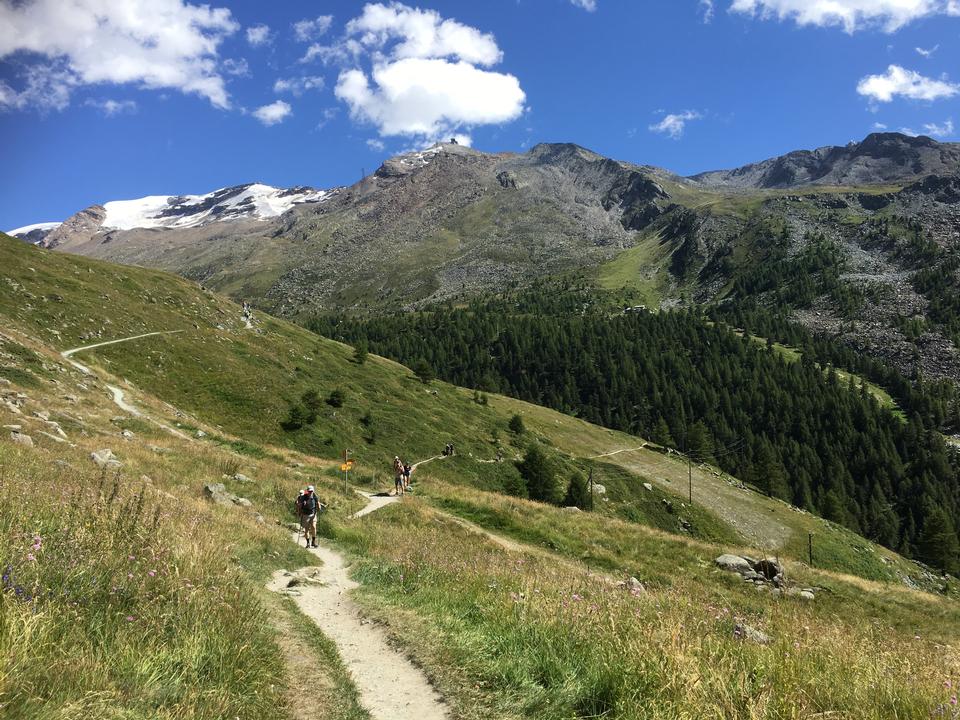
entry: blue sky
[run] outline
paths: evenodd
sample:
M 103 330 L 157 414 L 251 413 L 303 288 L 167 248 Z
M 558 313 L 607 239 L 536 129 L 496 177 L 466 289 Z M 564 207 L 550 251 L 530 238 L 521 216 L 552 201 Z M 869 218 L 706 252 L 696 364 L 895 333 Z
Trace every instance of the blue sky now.
M 455 135 L 486 151 L 522 151 L 539 142 L 574 142 L 619 159 L 662 166 L 683 174 L 735 166 L 795 149 L 850 142 L 883 127 L 955 140 L 954 119 L 960 124 L 960 3 L 956 0 L 547 0 L 438 0 L 427 3 L 261 0 L 197 3 L 173 0 L 0 0 L 0 133 L 4 170 L 0 196 L 0 229 L 62 219 L 90 204 L 153 194 L 193 194 L 254 180 L 278 186 L 307 185 L 322 188 L 352 183 L 392 154 Z

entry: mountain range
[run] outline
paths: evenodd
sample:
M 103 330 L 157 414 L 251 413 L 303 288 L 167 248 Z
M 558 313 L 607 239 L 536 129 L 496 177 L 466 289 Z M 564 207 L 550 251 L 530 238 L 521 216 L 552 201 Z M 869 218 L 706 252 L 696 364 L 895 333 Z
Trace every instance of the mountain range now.
M 621 294 L 625 302 L 661 307 L 751 299 L 762 303 L 781 302 L 787 285 L 801 282 L 795 277 L 756 283 L 758 275 L 802 257 L 814 240 L 828 242 L 834 251 L 828 266 L 810 269 L 818 287 L 789 303 L 790 318 L 817 332 L 826 332 L 907 372 L 960 380 L 960 360 L 954 340 L 960 332 L 960 312 L 934 296 L 956 283 L 955 272 L 933 279 L 921 274 L 932 267 L 949 267 L 960 223 L 960 144 L 881 132 L 849 145 L 796 152 L 735 169 L 682 177 L 660 168 L 610 159 L 574 144 L 540 144 L 524 153 L 486 153 L 450 142 L 390 158 L 373 174 L 348 187 L 323 190 L 243 185 L 197 196 L 161 196 L 90 206 L 53 228 L 27 228 L 20 236 L 57 250 L 172 271 L 282 316 L 303 317 L 334 312 L 362 313 L 424 306 L 522 286 L 544 277 L 580 272 L 595 286 Z

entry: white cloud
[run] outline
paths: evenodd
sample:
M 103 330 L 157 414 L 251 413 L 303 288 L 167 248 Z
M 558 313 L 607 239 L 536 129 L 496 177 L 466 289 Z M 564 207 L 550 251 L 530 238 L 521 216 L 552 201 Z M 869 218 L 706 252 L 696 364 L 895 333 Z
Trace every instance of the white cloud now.
M 841 26 L 848 34 L 867 27 L 880 27 L 887 32 L 893 32 L 915 20 L 936 15 L 960 16 L 960 3 L 955 0 L 733 0 L 730 7 L 731 11 L 766 18 L 775 17 L 780 20 L 793 19 L 798 25 L 831 26 Z
M 122 3 L 103 0 L 35 0 L 31 2 L 0 2 L 0 60 L 19 53 L 40 55 L 44 60 L 28 65 L 22 75 L 23 89 L 16 90 L 6 83 L 0 93 L 0 106 L 17 108 L 62 109 L 69 104 L 70 93 L 79 86 L 104 83 L 133 84 L 149 89 L 170 88 L 204 97 L 217 107 L 228 109 L 230 102 L 217 62 L 218 47 L 222 40 L 239 28 L 228 9 L 189 4 L 183 0 L 127 0 Z
M 410 58 L 437 58 L 454 57 L 469 63 L 485 66 L 496 64 L 502 60 L 502 54 L 492 34 L 482 32 L 451 19 L 444 19 L 435 11 L 411 8 L 398 2 L 389 4 L 373 3 L 365 5 L 362 15 L 347 23 L 347 36 L 355 39 L 359 45 L 352 50 L 383 51 L 390 42 L 399 41 L 392 49 L 392 57 L 397 59 Z
M 394 1 L 389 5 L 378 3 L 366 5 L 361 15 L 347 23 L 345 36 L 341 42 L 327 49 L 327 57 L 342 60 L 352 58 L 348 67 L 341 71 L 334 94 L 349 106 L 352 119 L 376 125 L 381 136 L 409 136 L 423 140 L 449 137 L 458 129 L 475 125 L 507 122 L 520 116 L 524 109 L 525 96 L 518 79 L 513 75 L 482 69 L 500 62 L 503 56 L 492 35 L 450 19 L 443 19 L 437 12 L 415 9 Z M 360 66 L 368 59 L 370 64 L 369 72 Z
M 246 38 L 248 43 L 255 48 L 269 43 L 272 39 L 272 35 L 270 27 L 265 24 L 261 24 L 249 27 L 246 29 Z
M 953 136 L 954 132 L 954 124 L 952 119 L 948 119 L 941 124 L 931 123 L 927 123 L 923 125 L 923 134 L 927 135 L 931 137 L 942 138 Z
M 271 126 L 281 122 L 293 113 L 290 105 L 282 100 L 279 100 L 273 103 L 259 107 L 252 113 L 260 122 L 266 126 Z
M 365 141 L 367 145 L 370 150 L 376 152 L 382 152 L 386 146 L 384 142 L 378 139 L 369 139 Z
M 302 42 L 308 42 L 325 34 L 329 29 L 333 21 L 333 15 L 323 15 L 313 19 L 303 19 L 293 24 L 294 35 L 297 41 Z
M 589 12 L 593 12 L 597 9 L 597 5 L 596 0 L 570 0 L 573 5 L 581 8 Z
M 335 107 L 326 108 L 321 112 L 321 117 L 315 129 L 320 130 L 336 117 L 339 112 L 339 108 Z
M 939 80 L 926 77 L 915 71 L 908 70 L 896 65 L 890 65 L 885 74 L 867 76 L 861 79 L 857 86 L 857 92 L 875 102 L 890 102 L 898 95 L 909 99 L 929 101 L 955 96 L 960 90 L 960 86 L 945 79 Z
M 923 57 L 928 59 L 932 57 L 935 52 L 939 49 L 940 45 L 938 44 L 932 48 L 926 49 L 918 47 L 914 48 L 916 52 Z
M 888 126 L 886 124 L 879 122 L 875 122 L 872 127 L 873 130 L 882 132 L 887 130 Z
M 105 116 L 110 117 L 126 113 L 135 113 L 138 107 L 136 102 L 132 100 L 125 100 L 119 101 L 111 99 L 104 99 L 100 100 L 88 99 L 84 103 L 85 106 L 96 108 L 102 112 Z
M 322 90 L 325 86 L 324 78 L 320 76 L 301 76 L 303 77 L 285 78 L 277 79 L 274 84 L 273 89 L 275 93 L 281 93 L 288 92 L 298 97 L 308 90 Z
M 245 58 L 236 59 L 228 58 L 223 61 L 221 65 L 223 72 L 229 75 L 240 77 L 249 77 L 251 74 L 248 62 Z
M 506 122 L 521 116 L 525 96 L 515 76 L 481 70 L 463 61 L 455 63 L 433 58 L 408 58 L 374 66 L 372 77 L 375 87 L 371 87 L 367 75 L 361 70 L 349 70 L 341 73 L 335 91 L 336 96 L 348 104 L 353 117 L 376 125 L 382 135 L 420 135 L 433 137 L 447 135 L 455 127 Z
M 702 21 L 705 23 L 710 23 L 713 18 L 715 10 L 713 0 L 700 0 L 700 6 L 702 13 Z
M 681 113 L 673 114 L 668 114 L 658 123 L 650 125 L 648 129 L 653 132 L 666 134 L 675 139 L 679 139 L 684 133 L 687 122 L 699 119 L 703 116 L 698 112 L 689 110 Z

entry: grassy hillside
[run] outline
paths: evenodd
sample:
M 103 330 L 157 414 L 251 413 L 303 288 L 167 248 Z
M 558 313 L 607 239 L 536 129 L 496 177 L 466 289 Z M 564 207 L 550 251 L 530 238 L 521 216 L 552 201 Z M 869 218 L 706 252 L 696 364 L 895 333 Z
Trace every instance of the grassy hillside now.
M 960 679 L 956 647 L 960 618 L 951 582 L 942 595 L 910 590 L 901 577 L 935 588 L 943 581 L 841 529 L 732 484 L 709 467 L 693 468 L 696 507 L 685 506 L 687 467 L 683 460 L 643 446 L 642 440 L 495 394 L 479 405 L 470 391 L 435 382 L 425 386 L 404 367 L 375 357 L 357 365 L 351 349 L 270 318 L 254 318 L 254 330 L 245 329 L 238 307 L 189 283 L 160 273 L 51 254 L 0 238 L 5 277 L 0 287 L 0 387 L 0 419 L 34 438 L 33 448 L 14 443 L 8 427 L 0 439 L 0 565 L 7 569 L 0 597 L 0 713 L 13 718 L 116 717 L 298 717 L 290 695 L 303 679 L 290 656 L 306 657 L 329 718 L 362 718 L 356 695 L 330 646 L 309 633 L 288 632 L 303 620 L 259 589 L 274 568 L 306 565 L 314 559 L 294 547 L 285 528 L 296 487 L 313 481 L 331 506 L 323 531 L 353 556 L 364 606 L 425 669 L 461 718 L 654 717 L 778 718 L 830 713 L 844 717 L 926 717 L 951 700 L 944 683 Z M 593 470 L 606 489 L 594 513 L 578 513 L 500 495 L 515 458 L 527 442 L 540 442 L 568 472 Z M 419 461 L 453 440 L 459 454 L 418 469 L 415 495 L 359 522 L 346 519 L 361 503 L 338 479 L 335 459 L 346 444 L 361 462 L 354 483 L 383 488 L 387 461 L 396 451 Z M 712 559 L 724 551 L 761 552 L 763 531 L 780 528 L 790 587 L 817 587 L 814 602 L 767 593 L 713 568 Z M 323 396 L 342 388 L 343 406 L 325 405 L 314 425 L 291 433 L 279 427 L 289 404 L 311 387 Z M 59 358 L 62 349 L 159 330 L 183 330 L 76 354 L 102 378 L 85 377 Z M 212 506 L 201 487 L 217 480 L 252 505 Z M 462 517 L 521 546 L 509 553 L 453 521 Z M 122 388 L 145 417 L 123 413 L 111 402 L 105 381 Z M 123 466 L 102 472 L 90 461 L 90 452 L 111 448 Z M 802 563 L 808 530 L 815 531 L 820 569 Z M 511 415 L 522 414 L 527 430 L 518 438 L 505 428 Z M 740 624 L 768 633 L 766 646 L 745 638 Z M 633 575 L 646 587 L 634 594 L 614 584 Z M 175 437 L 145 418 L 179 426 L 189 439 Z M 66 654 L 72 659 L 69 671 L 50 673 Z M 495 433 L 507 462 L 495 463 Z M 678 514 L 693 526 L 682 534 Z

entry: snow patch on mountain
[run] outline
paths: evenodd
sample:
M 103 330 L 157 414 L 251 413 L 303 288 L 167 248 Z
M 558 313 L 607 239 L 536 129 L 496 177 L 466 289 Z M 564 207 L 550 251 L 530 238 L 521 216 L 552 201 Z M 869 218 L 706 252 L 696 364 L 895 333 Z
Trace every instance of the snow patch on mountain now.
M 6 231 L 6 234 L 13 237 L 19 237 L 30 233 L 37 230 L 45 232 L 52 230 L 61 225 L 61 222 L 41 222 Z
M 201 226 L 211 222 L 245 218 L 265 220 L 281 215 L 297 204 L 321 202 L 329 197 L 333 192 L 304 187 L 282 189 L 258 183 L 220 189 L 204 195 L 191 195 L 171 196 L 159 195 L 130 200 L 106 202 L 103 206 L 106 212 L 102 225 L 103 229 L 129 230 L 135 228 L 184 228 Z

